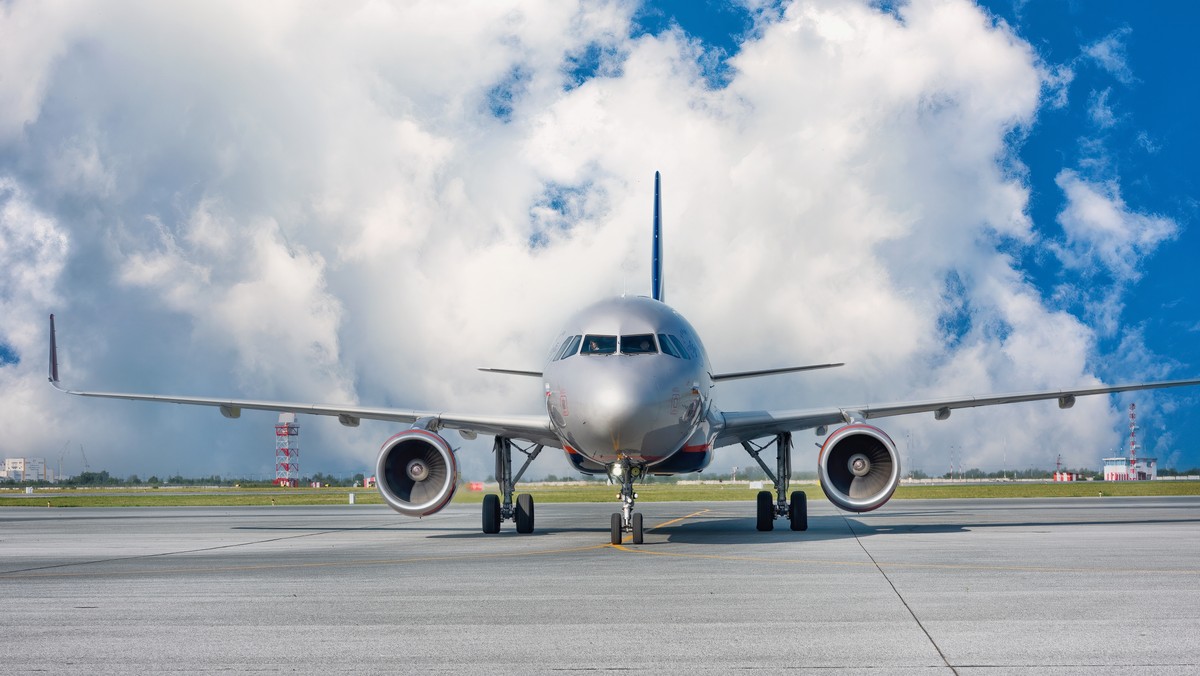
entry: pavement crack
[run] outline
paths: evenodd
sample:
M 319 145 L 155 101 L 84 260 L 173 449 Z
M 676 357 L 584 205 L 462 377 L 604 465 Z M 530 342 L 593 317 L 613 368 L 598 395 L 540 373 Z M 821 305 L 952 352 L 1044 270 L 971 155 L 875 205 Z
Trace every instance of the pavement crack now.
M 915 622 L 935 649 L 947 668 L 957 676 L 959 672 L 949 661 L 941 648 L 896 586 L 884 570 L 865 546 L 849 519 L 842 513 L 843 519 L 857 543 L 876 569 L 891 588 Z
M 4 571 L 0 571 L 0 578 L 12 575 L 73 567 L 85 566 L 109 563 L 141 560 L 222 550 L 281 541 L 346 531 L 345 528 L 331 530 L 317 531 L 295 535 L 291 535 L 245 542 L 182 550 L 139 555 L 69 562 Z

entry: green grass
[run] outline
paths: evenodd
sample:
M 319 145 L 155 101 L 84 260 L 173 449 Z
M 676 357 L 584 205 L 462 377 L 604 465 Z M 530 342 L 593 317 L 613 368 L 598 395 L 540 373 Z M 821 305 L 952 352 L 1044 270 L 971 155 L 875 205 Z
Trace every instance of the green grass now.
M 57 507 L 114 507 L 332 505 L 348 505 L 348 494 L 355 493 L 356 504 L 383 504 L 375 489 L 324 488 L 189 488 L 171 489 L 131 488 L 111 489 L 39 489 L 31 496 L 11 491 L 0 491 L 0 506 Z M 1002 483 L 996 484 L 904 485 L 897 489 L 894 499 L 1017 498 L 1136 496 L 1200 495 L 1200 481 L 1157 481 L 1147 482 Z M 638 485 L 637 493 L 641 502 L 683 501 L 753 501 L 757 490 L 751 490 L 745 482 L 720 484 L 682 485 L 658 483 Z M 591 482 L 579 482 L 567 485 L 520 485 L 520 491 L 532 494 L 538 503 L 588 502 L 616 502 L 617 487 Z M 481 493 L 460 488 L 453 501 L 459 504 L 478 504 L 487 492 L 497 492 L 494 483 Z M 824 499 L 819 486 L 813 483 L 793 483 L 793 490 L 804 490 L 814 500 Z

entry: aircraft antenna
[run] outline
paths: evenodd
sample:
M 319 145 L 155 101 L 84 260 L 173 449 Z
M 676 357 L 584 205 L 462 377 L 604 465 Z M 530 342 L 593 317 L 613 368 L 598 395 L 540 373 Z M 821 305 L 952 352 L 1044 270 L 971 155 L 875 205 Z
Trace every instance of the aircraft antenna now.
M 280 413 L 278 422 L 275 427 L 276 441 L 275 457 L 276 463 L 276 477 L 273 483 L 277 485 L 293 487 L 299 486 L 299 426 L 296 422 L 296 413 Z

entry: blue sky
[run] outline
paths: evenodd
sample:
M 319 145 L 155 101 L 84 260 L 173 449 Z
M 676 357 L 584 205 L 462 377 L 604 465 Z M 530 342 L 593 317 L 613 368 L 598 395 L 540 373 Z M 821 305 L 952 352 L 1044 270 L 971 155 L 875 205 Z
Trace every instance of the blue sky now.
M 668 298 L 698 328 L 719 371 L 841 360 L 844 370 L 722 386 L 717 402 L 725 410 L 808 407 L 1200 375 L 1200 315 L 1191 268 L 1196 235 L 1195 48 L 1187 32 L 1197 10 L 1154 11 L 1131 3 L 913 1 L 480 3 L 469 12 L 432 5 L 349 4 L 331 9 L 210 3 L 175 6 L 130 0 L 64 8 L 33 2 L 6 3 L 0 15 L 0 387 L 0 455 L 56 458 L 62 448 L 85 443 L 91 464 L 119 474 L 266 475 L 273 468 L 271 416 L 226 421 L 208 410 L 67 399 L 44 386 L 45 315 L 57 312 L 65 378 L 78 387 L 476 412 L 537 412 L 539 388 L 473 371 L 475 365 L 537 369 L 564 320 L 583 302 L 647 285 L 647 232 L 653 171 L 663 171 Z M 969 467 L 1052 466 L 1058 454 L 1070 465 L 1092 467 L 1123 443 L 1126 405 L 1140 407 L 1146 451 L 1179 468 L 1200 466 L 1200 393 L 1179 391 L 1082 402 L 1070 411 L 1032 405 L 960 412 L 944 423 L 920 415 L 886 422 L 912 468 L 946 472 L 952 448 Z M 352 473 L 369 467 L 388 425 L 343 429 L 331 420 L 301 419 L 304 471 Z M 480 478 L 490 472 L 488 445 L 464 443 L 464 473 Z M 543 456 L 534 471 L 564 474 L 565 461 Z M 746 463 L 736 449 L 718 455 L 715 470 Z

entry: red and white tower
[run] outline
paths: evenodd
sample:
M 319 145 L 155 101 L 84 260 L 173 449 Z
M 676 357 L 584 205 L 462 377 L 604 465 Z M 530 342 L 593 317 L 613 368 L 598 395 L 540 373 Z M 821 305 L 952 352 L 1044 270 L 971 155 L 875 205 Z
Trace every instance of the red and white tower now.
M 276 441 L 276 477 L 273 483 L 277 485 L 298 486 L 299 480 L 299 425 L 295 423 L 296 417 L 294 413 L 280 413 L 278 423 L 275 427 Z
M 1138 446 L 1136 440 L 1136 433 L 1137 429 L 1136 418 L 1136 404 L 1132 403 L 1129 406 L 1129 428 L 1130 432 L 1129 445 L 1129 473 L 1131 479 L 1137 479 L 1137 452 Z

